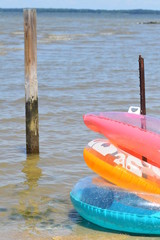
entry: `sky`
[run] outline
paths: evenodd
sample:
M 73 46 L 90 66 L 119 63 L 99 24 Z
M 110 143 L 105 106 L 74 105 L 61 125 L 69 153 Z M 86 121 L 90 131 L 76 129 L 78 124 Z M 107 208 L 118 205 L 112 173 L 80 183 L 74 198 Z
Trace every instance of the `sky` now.
M 0 8 L 64 8 L 85 9 L 100 9 L 111 10 L 132 9 L 145 9 L 160 10 L 160 0 L 0 0 Z

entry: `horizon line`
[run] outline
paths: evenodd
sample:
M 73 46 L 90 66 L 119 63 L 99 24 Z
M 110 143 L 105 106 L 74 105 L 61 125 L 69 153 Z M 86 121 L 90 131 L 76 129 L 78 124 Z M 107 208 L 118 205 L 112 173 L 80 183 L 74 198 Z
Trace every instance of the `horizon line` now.
M 160 12 L 160 9 L 157 10 L 153 9 L 145 9 L 141 8 L 127 9 L 100 9 L 84 8 L 61 8 L 45 7 L 23 7 L 25 8 L 21 7 L 0 7 L 0 10 L 17 10 L 30 9 L 45 10 L 68 10 L 81 11 L 79 10 L 86 11 L 84 10 L 89 11 L 149 11 Z

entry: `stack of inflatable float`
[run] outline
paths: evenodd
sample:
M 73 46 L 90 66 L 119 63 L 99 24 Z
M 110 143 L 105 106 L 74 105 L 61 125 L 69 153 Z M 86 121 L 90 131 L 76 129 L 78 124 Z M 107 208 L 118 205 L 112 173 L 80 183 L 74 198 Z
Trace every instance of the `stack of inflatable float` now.
M 70 194 L 71 200 L 75 208 L 82 217 L 93 223 L 105 228 L 119 231 L 139 234 L 160 235 L 160 119 L 155 118 L 145 115 L 131 113 L 117 112 L 108 112 L 104 113 L 91 113 L 84 115 L 84 122 L 88 128 L 105 136 L 107 138 L 92 140 L 84 150 L 84 159 L 87 165 L 100 176 L 87 177 L 79 181 L 74 187 Z

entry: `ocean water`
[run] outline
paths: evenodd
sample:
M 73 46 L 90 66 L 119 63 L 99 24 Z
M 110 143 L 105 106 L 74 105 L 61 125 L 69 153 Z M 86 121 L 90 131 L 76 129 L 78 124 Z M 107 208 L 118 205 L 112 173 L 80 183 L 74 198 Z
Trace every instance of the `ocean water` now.
M 81 218 L 74 210 L 69 197 L 69 193 L 76 182 L 83 177 L 94 174 L 87 167 L 83 159 L 83 149 L 89 141 L 100 136 L 86 128 L 83 122 L 83 114 L 95 111 L 127 111 L 130 105 L 139 106 L 139 87 L 138 56 L 143 55 L 145 64 L 146 100 L 147 114 L 159 117 L 160 109 L 160 12 L 119 12 L 47 11 L 42 10 L 37 12 L 37 28 L 38 80 L 40 152 L 39 156 L 27 156 L 25 150 L 25 117 L 24 64 L 24 46 L 23 11 L 6 11 L 0 10 L 0 137 L 0 225 L 1 239 L 50 239 L 50 237 L 68 239 L 79 237 L 79 239 L 103 239 L 116 239 L 118 234 L 107 232 L 89 223 Z M 120 234 L 118 239 L 139 239 L 139 237 Z

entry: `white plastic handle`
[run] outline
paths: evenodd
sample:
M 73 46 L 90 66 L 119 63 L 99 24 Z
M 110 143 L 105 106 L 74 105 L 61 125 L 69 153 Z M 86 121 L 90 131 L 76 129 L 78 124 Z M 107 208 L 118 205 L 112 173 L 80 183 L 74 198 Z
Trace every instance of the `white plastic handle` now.
M 134 106 L 130 106 L 128 110 L 128 113 L 139 114 L 140 114 L 140 107 Z

